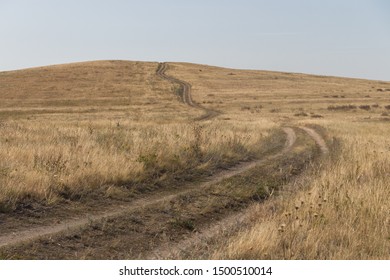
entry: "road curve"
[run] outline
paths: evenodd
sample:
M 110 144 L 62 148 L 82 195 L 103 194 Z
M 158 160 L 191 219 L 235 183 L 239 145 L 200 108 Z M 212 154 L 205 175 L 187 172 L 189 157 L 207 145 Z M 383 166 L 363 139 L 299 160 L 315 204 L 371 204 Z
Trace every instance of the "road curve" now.
M 329 153 L 329 149 L 326 144 L 325 140 L 314 130 L 310 128 L 301 126 L 300 128 L 306 132 L 309 136 L 313 138 L 313 139 L 320 148 L 323 154 L 327 154 Z
M 243 211 L 225 218 L 215 223 L 211 226 L 200 231 L 195 232 L 186 238 L 174 244 L 170 243 L 158 247 L 145 256 L 144 259 L 182 259 L 183 257 L 181 253 L 205 243 L 220 234 L 235 226 L 240 227 L 247 221 L 251 214 L 247 211 Z M 328 154 L 329 150 L 324 139 L 314 130 L 310 128 L 301 126 L 299 128 L 305 131 L 307 135 L 313 139 L 320 148 L 324 155 Z M 287 138 L 284 149 L 282 151 L 279 155 L 283 155 L 293 148 L 292 147 L 296 141 L 297 137 L 293 128 L 289 127 L 282 128 L 286 134 Z M 269 160 L 273 159 L 276 156 L 270 156 Z
M 204 111 L 204 114 L 194 119 L 196 121 L 202 121 L 211 119 L 219 115 L 221 112 L 204 107 L 197 103 L 193 101 L 191 93 L 191 84 L 187 82 L 168 75 L 167 76 L 166 72 L 170 66 L 166 63 L 159 63 L 156 73 L 160 78 L 164 79 L 180 86 L 180 95 L 181 101 L 187 105 Z
M 208 178 L 207 181 L 196 184 L 187 184 L 182 186 L 180 191 L 176 190 L 162 194 L 158 193 L 145 198 L 138 199 L 129 203 L 124 203 L 116 206 L 103 212 L 76 217 L 65 220 L 58 224 L 36 227 L 32 227 L 16 231 L 10 234 L 0 236 L 0 247 L 10 246 L 25 242 L 32 241 L 42 237 L 46 237 L 64 232 L 71 232 L 79 229 L 93 222 L 97 222 L 104 219 L 117 217 L 141 208 L 168 201 L 178 196 L 186 194 L 196 189 L 204 188 L 212 184 L 218 183 L 225 179 L 229 178 L 242 173 L 260 164 L 273 160 L 277 157 L 282 156 L 291 150 L 296 140 L 296 134 L 292 128 L 282 128 L 286 135 L 286 141 L 283 149 L 279 152 L 273 155 L 268 156 L 264 158 L 248 162 L 242 162 L 229 169 L 221 171 Z

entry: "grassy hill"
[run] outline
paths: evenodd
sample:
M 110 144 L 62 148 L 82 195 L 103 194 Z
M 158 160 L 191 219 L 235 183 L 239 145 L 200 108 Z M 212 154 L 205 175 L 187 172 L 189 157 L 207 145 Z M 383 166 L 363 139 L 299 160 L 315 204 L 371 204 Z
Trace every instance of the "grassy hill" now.
M 29 220 L 33 212 L 43 216 L 52 211 L 79 212 L 83 204 L 104 206 L 129 201 L 141 194 L 152 193 L 158 189 L 179 188 L 187 182 L 196 182 L 240 162 L 263 158 L 271 150 L 283 144 L 281 127 L 295 128 L 302 144 L 295 146 L 294 155 L 304 154 L 308 145 L 315 146 L 314 140 L 303 140 L 299 127 L 311 127 L 324 136 L 331 150 L 329 156 L 306 160 L 300 178 L 284 177 L 286 168 L 293 174 L 296 161 L 290 157 L 286 163 L 275 161 L 272 171 L 262 171 L 266 178 L 287 182 L 285 187 L 274 192 L 269 182 L 266 201 L 255 203 L 246 210 L 245 226 L 228 229 L 222 236 L 189 246 L 178 258 L 289 259 L 387 259 L 390 248 L 390 223 L 389 216 L 390 178 L 390 82 L 308 75 L 304 74 L 229 69 L 188 63 L 168 63 L 167 74 L 190 84 L 192 99 L 199 107 L 192 107 L 180 102 L 180 86 L 156 75 L 158 63 L 119 61 L 97 61 L 35 68 L 0 73 L 0 216 Z M 232 190 L 256 189 L 260 174 L 248 173 L 246 179 L 225 183 L 238 204 L 244 204 L 244 194 Z M 203 197 L 202 211 L 209 210 L 220 218 L 231 203 L 228 199 L 221 207 L 222 198 L 210 199 L 218 194 L 223 197 L 224 189 L 220 186 Z M 204 108 L 220 112 L 215 117 L 204 121 L 195 121 L 203 112 Z M 192 222 L 176 220 L 170 227 L 180 225 L 193 230 Z M 153 213 L 168 213 L 165 204 Z M 180 207 L 197 202 L 188 197 Z M 155 223 L 149 229 L 157 228 Z

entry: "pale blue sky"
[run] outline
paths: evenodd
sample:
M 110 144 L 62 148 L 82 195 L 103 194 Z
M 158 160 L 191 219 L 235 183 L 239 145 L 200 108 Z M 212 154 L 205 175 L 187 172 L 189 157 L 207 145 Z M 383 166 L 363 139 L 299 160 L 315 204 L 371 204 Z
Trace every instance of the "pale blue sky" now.
M 53 64 L 92 60 L 113 59 L 152 61 L 182 61 L 237 68 L 271 70 L 390 80 L 390 0 L 248 0 L 160 0 L 109 0 L 105 1 L 79 0 L 0 0 L 0 71 Z

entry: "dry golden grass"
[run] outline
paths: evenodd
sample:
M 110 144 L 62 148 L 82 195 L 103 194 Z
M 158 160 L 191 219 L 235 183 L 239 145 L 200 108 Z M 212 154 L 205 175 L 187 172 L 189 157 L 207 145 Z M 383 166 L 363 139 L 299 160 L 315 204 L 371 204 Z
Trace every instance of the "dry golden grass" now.
M 323 165 L 316 175 L 311 178 L 298 191 L 284 194 L 267 203 L 274 205 L 277 211 L 271 215 L 265 216 L 265 210 L 269 205 L 258 205 L 252 209 L 251 217 L 256 217 L 254 224 L 248 229 L 239 233 L 226 242 L 224 246 L 214 252 L 214 258 L 255 259 L 388 259 L 390 248 L 390 220 L 389 216 L 390 204 L 390 180 L 388 175 L 390 171 L 390 143 L 389 139 L 390 129 L 387 124 L 381 124 L 337 122 L 321 122 L 324 127 L 328 128 L 330 134 L 337 135 L 342 142 L 340 153 L 332 160 Z
M 77 200 L 95 193 L 110 197 L 113 187 L 125 187 L 152 180 L 162 180 L 174 174 L 184 176 L 186 171 L 195 174 L 213 170 L 256 155 L 260 147 L 259 143 L 276 124 L 263 120 L 248 120 L 244 122 L 220 121 L 197 124 L 191 120 L 203 112 L 180 103 L 173 93 L 173 85 L 155 76 L 158 63 L 110 62 L 106 61 L 55 66 L 0 73 L 0 83 L 5 86 L 0 89 L 0 159 L 0 209 L 7 211 L 30 202 L 38 202 L 42 204 L 52 204 L 64 199 Z
M 251 114 L 256 118 L 266 118 L 276 122 L 300 119 L 293 116 L 297 113 L 305 112 L 310 119 L 314 115 L 318 114 L 326 118 L 339 117 L 340 111 L 327 110 L 330 105 L 338 106 L 352 104 L 357 106 L 371 105 L 370 112 L 359 108 L 350 111 L 351 114 L 342 116 L 354 120 L 358 117 L 379 116 L 384 112 L 389 111 L 383 106 L 390 105 L 390 98 L 389 94 L 377 90 L 383 88 L 390 88 L 390 83 L 374 81 L 309 75 L 301 74 L 260 71 L 236 70 L 200 65 L 177 63 L 171 63 L 170 73 L 174 76 L 192 83 L 193 99 L 204 106 L 223 111 L 236 120 L 246 118 Z
M 308 174 L 301 184 L 295 185 L 293 189 L 265 203 L 253 207 L 249 216 L 252 220 L 252 225 L 247 229 L 243 229 L 227 240 L 220 240 L 215 251 L 207 254 L 210 258 L 229 259 L 390 259 L 390 204 L 388 199 L 390 195 L 389 167 L 390 163 L 390 133 L 388 111 L 390 96 L 380 88 L 390 88 L 390 83 L 386 82 L 330 77 L 323 77 L 298 74 L 235 70 L 197 65 L 175 64 L 174 75 L 193 83 L 194 100 L 229 113 L 235 119 L 242 119 L 248 116 L 267 119 L 274 122 L 298 126 L 304 124 L 316 124 L 325 128 L 329 136 L 340 141 L 341 148 L 333 151 L 332 159 L 324 160 L 317 172 Z M 269 209 L 278 209 L 274 213 Z
M 189 170 L 204 171 L 258 155 L 259 144 L 272 130 L 283 125 L 294 126 L 313 124 L 324 127 L 329 138 L 340 144 L 332 151 L 329 159 L 324 158 L 316 171 L 308 173 L 301 183 L 264 203 L 251 208 L 252 225 L 226 240 L 220 240 L 216 250 L 208 255 L 213 258 L 255 259 L 388 259 L 390 252 L 390 206 L 388 198 L 390 194 L 390 136 L 389 120 L 390 94 L 390 83 L 385 82 L 273 72 L 236 70 L 182 63 L 170 63 L 168 74 L 191 83 L 193 100 L 203 106 L 222 112 L 216 119 L 196 124 L 191 120 L 201 115 L 200 110 L 181 104 L 173 94 L 174 86 L 156 76 L 157 63 L 113 62 L 100 62 L 76 64 L 0 73 L 0 186 L 0 204 L 5 211 L 28 199 L 51 204 L 59 200 L 87 196 L 100 191 L 109 196 L 113 186 L 124 186 L 156 178 L 163 180 L 166 174 L 181 174 Z M 268 209 L 276 209 L 271 215 Z
M 194 91 L 194 99 L 214 108 L 218 107 L 237 115 L 242 118 L 245 114 L 297 126 L 304 124 L 316 124 L 326 128 L 327 134 L 341 142 L 341 149 L 333 150 L 333 160 L 323 161 L 317 173 L 311 173 L 300 188 L 276 197 L 267 203 L 255 206 L 249 216 L 254 220 L 250 229 L 244 229 L 226 241 L 220 241 L 219 248 L 209 255 L 211 258 L 228 259 L 388 259 L 390 255 L 390 202 L 390 179 L 390 132 L 387 108 L 390 101 L 390 95 L 377 90 L 382 87 L 390 88 L 390 83 L 386 82 L 327 77 L 318 77 L 299 74 L 277 73 L 223 69 L 193 65 L 176 64 L 175 75 L 192 82 Z M 270 213 L 269 209 L 278 209 L 275 213 Z
M 153 63 L 118 61 L 99 61 L 93 62 L 66 64 L 15 71 L 1 72 L 0 77 L 1 86 L 0 91 L 0 115 L 1 119 L 27 118 L 31 120 L 61 120 L 65 119 L 77 121 L 102 119 L 107 120 L 113 120 L 124 119 L 138 121 L 150 120 L 154 122 L 174 117 L 175 122 L 188 118 L 192 114 L 196 115 L 197 111 L 189 109 L 183 104 L 176 102 L 177 98 L 171 94 L 172 85 L 156 77 L 155 70 L 158 64 Z M 163 117 L 166 112 L 167 116 Z

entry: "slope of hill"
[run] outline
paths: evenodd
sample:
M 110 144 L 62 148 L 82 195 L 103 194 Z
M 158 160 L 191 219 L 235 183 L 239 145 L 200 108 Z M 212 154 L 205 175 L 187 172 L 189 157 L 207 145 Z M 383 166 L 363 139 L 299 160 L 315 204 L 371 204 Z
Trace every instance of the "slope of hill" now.
M 386 258 L 389 247 L 390 225 L 388 218 L 389 146 L 390 83 L 386 82 L 261 71 L 237 70 L 185 63 L 156 63 L 117 61 L 98 61 L 45 67 L 0 73 L 0 216 L 2 220 L 0 240 L 2 258 L 136 258 L 140 257 L 179 258 Z M 184 238 L 188 241 L 181 250 L 166 250 L 183 244 L 178 241 Z M 228 226 L 222 231 L 215 227 L 215 220 Z M 360 235 L 368 236 L 370 242 L 361 242 Z M 238 223 L 233 214 L 239 210 L 241 214 Z M 202 243 L 196 242 L 194 236 L 199 233 Z M 31 238 L 31 242 L 18 244 Z

